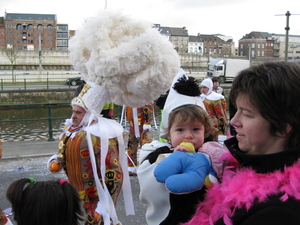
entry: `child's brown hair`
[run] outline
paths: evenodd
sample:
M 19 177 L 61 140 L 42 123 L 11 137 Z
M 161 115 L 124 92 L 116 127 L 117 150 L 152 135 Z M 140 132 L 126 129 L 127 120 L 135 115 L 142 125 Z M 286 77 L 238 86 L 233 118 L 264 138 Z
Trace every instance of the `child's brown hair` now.
M 197 119 L 198 120 L 203 124 L 205 131 L 205 138 L 207 138 L 212 133 L 213 129 L 211 122 L 207 113 L 205 110 L 197 105 L 193 105 L 189 104 L 190 105 L 184 105 L 177 108 L 172 111 L 169 116 L 168 125 L 166 132 L 166 134 L 162 137 L 169 140 L 170 134 L 170 129 L 176 118 L 178 121 L 179 122 L 191 123 Z

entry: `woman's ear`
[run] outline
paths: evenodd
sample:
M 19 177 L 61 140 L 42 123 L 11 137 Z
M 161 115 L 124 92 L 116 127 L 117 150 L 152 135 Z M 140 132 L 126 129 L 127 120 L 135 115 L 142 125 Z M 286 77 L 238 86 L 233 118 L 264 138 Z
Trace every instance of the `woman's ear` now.
M 290 124 L 287 124 L 284 132 L 276 132 L 276 135 L 279 137 L 287 137 L 285 136 L 289 135 L 290 131 L 291 133 L 292 128 Z

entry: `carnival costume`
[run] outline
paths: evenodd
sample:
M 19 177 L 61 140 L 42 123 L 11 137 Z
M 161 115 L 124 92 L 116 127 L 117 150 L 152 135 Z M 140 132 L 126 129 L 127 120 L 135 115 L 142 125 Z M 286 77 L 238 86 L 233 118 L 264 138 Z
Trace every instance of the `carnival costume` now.
M 136 169 L 135 169 L 138 164 L 137 156 L 138 148 L 143 144 L 143 140 L 149 139 L 148 138 L 148 133 L 151 127 L 151 123 L 153 119 L 154 108 L 154 104 L 152 102 L 140 108 L 134 108 L 127 106 L 126 109 L 126 117 L 129 123 L 129 133 L 127 150 L 128 156 L 128 160 L 129 172 L 136 173 Z M 144 128 L 149 128 L 149 130 L 144 130 Z
M 230 165 L 225 168 L 221 183 L 215 185 L 208 192 L 204 201 L 198 205 L 196 213 L 189 222 L 183 225 L 192 225 L 197 224 L 210 225 L 214 224 L 219 225 L 224 224 L 228 225 L 247 224 L 264 225 L 266 224 L 279 225 L 285 224 L 294 225 L 300 224 L 299 206 L 300 196 L 300 184 L 299 180 L 300 174 L 300 153 L 299 148 L 289 149 L 278 153 L 262 155 L 248 155 L 239 150 L 236 138 L 235 137 L 225 141 L 230 153 L 224 155 L 223 159 L 229 161 Z
M 129 178 L 127 170 L 128 165 L 125 154 L 125 147 L 123 137 L 123 128 L 114 121 L 103 118 L 100 114 L 106 102 L 138 108 L 143 106 L 157 98 L 168 89 L 173 78 L 176 74 L 180 66 L 179 56 L 169 41 L 163 37 L 151 23 L 140 20 L 136 20 L 122 14 L 122 12 L 105 9 L 99 11 L 98 15 L 87 19 L 83 26 L 76 31 L 75 35 L 70 40 L 69 46 L 71 62 L 76 70 L 81 72 L 82 78 L 92 88 L 85 93 L 81 92 L 82 97 L 86 96 L 86 115 L 88 123 L 82 130 L 86 133 L 89 154 L 94 176 L 98 172 L 101 176 L 101 180 L 95 179 L 98 197 L 99 201 L 95 210 L 103 219 L 103 225 L 115 224 L 119 223 L 114 206 L 114 202 L 122 185 L 124 193 L 126 214 L 134 214 Z M 95 95 L 89 95 L 95 87 L 100 91 Z M 75 142 L 81 138 L 79 134 L 73 137 Z M 100 140 L 100 156 L 98 150 L 98 140 Z M 117 154 L 119 154 L 119 161 L 122 168 L 118 167 L 118 159 Z M 79 149 L 86 147 L 75 145 Z M 104 176 L 107 182 L 104 186 Z M 70 169 L 66 167 L 68 175 Z M 97 121 L 95 126 L 93 121 Z M 73 102 L 79 99 L 75 98 Z
M 210 117 L 212 123 L 216 130 L 215 134 L 214 135 L 214 140 L 218 140 L 218 134 L 227 135 L 227 125 L 228 121 L 226 113 L 226 100 L 224 96 L 220 94 L 218 94 L 212 91 L 213 87 L 213 83 L 211 79 L 207 78 L 208 79 L 204 79 L 201 83 L 201 86 L 204 86 L 208 88 L 208 93 L 206 94 L 201 93 L 201 99 L 202 99 L 205 106 L 206 110 Z

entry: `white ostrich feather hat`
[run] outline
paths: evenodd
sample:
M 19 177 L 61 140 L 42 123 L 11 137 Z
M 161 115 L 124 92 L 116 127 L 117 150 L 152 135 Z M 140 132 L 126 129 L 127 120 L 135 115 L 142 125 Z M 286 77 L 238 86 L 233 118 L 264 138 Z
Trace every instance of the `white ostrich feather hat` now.
M 151 23 L 134 19 L 124 15 L 118 11 L 105 10 L 99 10 L 99 14 L 87 20 L 81 28 L 76 31 L 75 36 L 71 38 L 69 45 L 70 55 L 71 61 L 75 69 L 82 72 L 82 78 L 87 81 L 91 81 L 98 84 L 108 91 L 112 102 L 118 105 L 127 105 L 133 107 L 140 107 L 154 100 L 167 91 L 172 83 L 173 78 L 177 73 L 180 67 L 180 61 L 178 53 L 174 49 L 170 41 L 159 32 Z

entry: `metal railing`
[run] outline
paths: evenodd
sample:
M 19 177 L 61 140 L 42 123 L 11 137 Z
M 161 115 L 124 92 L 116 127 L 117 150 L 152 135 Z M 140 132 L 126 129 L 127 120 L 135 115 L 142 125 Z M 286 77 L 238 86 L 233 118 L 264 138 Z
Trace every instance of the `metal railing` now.
M 43 133 L 47 132 L 48 134 L 48 141 L 54 141 L 53 133 L 57 132 L 61 132 L 61 130 L 54 130 L 53 127 L 53 121 L 56 120 L 64 120 L 70 117 L 53 117 L 52 114 L 52 110 L 54 106 L 63 105 L 68 106 L 71 104 L 68 102 L 64 102 L 62 103 L 41 103 L 21 104 L 0 105 L 0 110 L 3 108 L 7 107 L 11 108 L 16 107 L 29 107 L 38 106 L 43 108 L 47 107 L 47 115 L 43 115 L 45 116 L 45 118 L 25 119 L 4 120 L 0 120 L 0 123 L 17 122 L 39 121 L 47 121 L 48 123 L 48 129 L 43 131 L 35 131 L 25 132 L 5 133 L 0 133 L 0 136 L 11 135 L 31 134 L 38 133 Z
M 53 103 L 49 102 L 47 103 L 40 103 L 20 104 L 0 105 L 0 112 L 3 112 L 4 109 L 14 110 L 25 109 L 34 109 L 38 109 L 40 118 L 28 119 L 29 115 L 26 119 L 14 118 L 16 119 L 2 119 L 0 114 L 0 124 L 4 126 L 6 125 L 3 123 L 11 123 L 15 124 L 16 123 L 23 124 L 27 122 L 39 122 L 47 121 L 47 129 L 42 130 L 40 127 L 38 131 L 33 130 L 24 132 L 0 132 L 0 136 L 19 135 L 36 134 L 47 133 L 48 141 L 55 141 L 54 137 L 54 133 L 59 133 L 63 130 L 59 129 L 54 129 L 53 124 L 54 120 L 60 120 L 61 125 L 65 120 L 65 119 L 70 118 L 71 114 L 71 109 L 65 112 L 67 116 L 61 117 L 53 117 L 53 111 L 57 108 L 70 108 L 70 102 L 59 102 Z M 115 114 L 111 117 L 117 121 L 121 121 L 122 106 L 115 106 Z M 122 123 L 122 127 L 126 128 L 126 122 Z M 47 109 L 46 112 L 42 112 L 41 108 L 42 109 Z
M 0 90 L 19 90 L 38 89 L 51 89 L 56 88 L 60 89 L 65 88 L 75 88 L 78 86 L 72 86 L 69 82 L 69 84 L 66 83 L 66 79 L 61 78 L 59 82 L 57 78 L 45 78 L 45 80 L 39 82 L 34 80 L 35 79 L 26 78 L 28 79 L 19 79 L 15 81 L 17 82 L 7 82 L 7 79 L 0 79 Z

